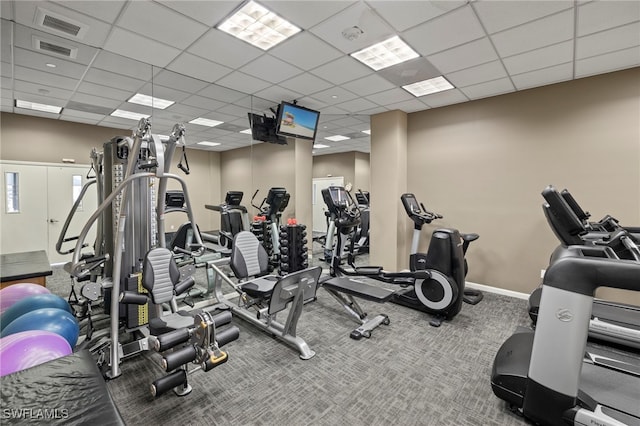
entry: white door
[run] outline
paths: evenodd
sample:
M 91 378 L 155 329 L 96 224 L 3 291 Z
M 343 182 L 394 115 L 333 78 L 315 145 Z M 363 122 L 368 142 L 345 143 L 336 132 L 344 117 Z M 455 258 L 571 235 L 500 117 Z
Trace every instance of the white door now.
M 8 253 L 43 250 L 47 250 L 48 233 L 47 210 L 47 167 L 20 164 L 2 163 L 0 165 L 2 172 L 2 186 L 1 219 L 0 250 L 3 254 Z
M 82 188 L 87 181 L 87 174 L 89 166 L 47 166 L 48 200 L 48 255 L 50 263 L 58 263 L 70 261 L 73 254 L 60 255 L 56 250 L 56 245 L 66 219 L 70 212 L 72 207 Z M 97 207 L 97 189 L 94 183 L 87 190 L 80 205 L 74 214 L 65 235 L 65 238 L 78 236 L 84 226 Z M 96 230 L 94 226 L 89 233 L 85 241 L 89 246 L 83 252 L 93 252 L 93 244 L 95 240 Z M 76 240 L 63 243 L 61 251 L 69 251 L 75 247 Z
M 326 205 L 322 197 L 321 190 L 333 185 L 344 186 L 344 177 L 340 176 L 339 177 L 313 178 L 313 186 L 312 191 L 313 197 L 312 201 L 313 207 L 313 232 L 327 233 L 327 225 L 326 218 L 324 213 L 327 209 Z
M 65 221 L 82 186 L 85 182 L 89 166 L 83 165 L 70 165 L 58 166 L 54 165 L 1 162 L 2 178 L 2 193 L 0 233 L 0 252 L 5 253 L 45 250 L 51 263 L 68 262 L 72 255 L 61 256 L 56 251 L 55 246 Z M 82 206 L 75 215 L 65 237 L 77 236 L 89 217 L 97 208 L 97 190 L 94 185 L 87 191 Z M 87 243 L 92 244 L 95 239 L 95 228 L 86 239 Z M 75 242 L 68 242 L 63 246 L 63 250 L 75 247 Z

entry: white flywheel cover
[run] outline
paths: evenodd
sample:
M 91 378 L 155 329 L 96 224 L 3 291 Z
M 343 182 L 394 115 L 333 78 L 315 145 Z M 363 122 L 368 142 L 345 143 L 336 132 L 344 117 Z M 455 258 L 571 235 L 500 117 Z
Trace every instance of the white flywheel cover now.
M 430 300 L 423 292 L 422 286 L 425 280 L 416 280 L 414 287 L 416 295 L 420 302 L 428 308 L 434 310 L 443 310 L 449 307 L 453 302 L 454 294 L 450 282 L 445 275 L 435 270 L 429 270 L 431 277 L 430 281 L 434 281 L 438 283 L 442 290 L 443 296 L 441 300 L 437 301 Z

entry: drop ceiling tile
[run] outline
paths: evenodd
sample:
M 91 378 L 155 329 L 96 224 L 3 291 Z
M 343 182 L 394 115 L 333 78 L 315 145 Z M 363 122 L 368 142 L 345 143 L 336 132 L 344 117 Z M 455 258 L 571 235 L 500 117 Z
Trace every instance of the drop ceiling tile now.
M 431 55 L 427 58 L 431 63 L 443 73 L 447 73 L 460 70 L 481 64 L 497 60 L 498 56 L 489 39 L 486 37 L 433 55 Z
M 428 108 L 425 104 L 416 99 L 401 102 L 387 105 L 390 110 L 400 110 L 409 113 L 420 111 L 424 110 Z
M 57 119 L 59 116 L 59 114 L 50 113 L 37 111 L 33 110 L 14 107 L 14 112 L 20 114 L 24 115 L 40 117 L 42 118 Z
M 99 97 L 93 95 L 89 95 L 82 93 L 75 93 L 70 100 L 73 101 L 91 105 L 115 109 L 119 107 L 123 102 L 117 100 Z
M 393 104 L 404 101 L 415 99 L 415 97 L 403 89 L 398 88 L 394 88 L 389 90 L 366 96 L 366 100 L 367 99 L 379 105 L 384 105 Z
M 446 91 L 424 96 L 419 99 L 429 106 L 434 108 L 464 102 L 466 102 L 468 99 L 464 94 L 457 89 L 452 89 Z
M 13 2 L 3 1 L 1 2 L 0 3 L 0 17 L 3 19 L 12 20 L 14 19 L 13 6 Z
M 185 99 L 180 102 L 182 104 L 195 107 L 204 110 L 212 111 L 222 107 L 227 104 L 222 102 L 209 98 L 196 95 L 192 95 Z
M 228 104 L 218 109 L 213 113 L 217 117 L 223 117 L 218 119 L 226 123 L 232 120 L 234 120 L 240 117 L 246 117 L 249 111 L 244 107 Z
M 53 98 L 67 100 L 73 93 L 73 91 L 56 88 L 51 86 L 26 82 L 19 80 L 15 80 L 13 90 L 21 92 L 30 93 L 49 97 Z
M 232 103 L 235 105 L 240 106 L 248 110 L 264 110 L 274 105 L 274 101 L 256 96 L 246 96 Z
M 190 76 L 209 83 L 213 82 L 223 77 L 233 71 L 232 69 L 188 53 L 183 53 L 174 60 L 167 68 L 173 71 Z
M 287 87 L 283 87 L 278 85 L 274 85 L 256 93 L 256 96 L 265 99 L 271 100 L 272 102 L 271 107 L 274 103 L 279 104 L 283 100 L 291 102 L 292 101 L 302 97 L 302 94 L 292 90 Z
M 3 78 L 7 78 L 12 79 L 13 77 L 13 72 L 11 63 L 5 62 L 1 62 L 0 65 L 0 74 Z
M 91 68 L 85 76 L 84 80 L 88 82 L 97 84 L 99 85 L 112 87 L 121 90 L 127 90 L 132 92 L 132 94 L 141 88 L 146 82 L 122 75 L 107 71 L 102 70 L 95 68 Z
M 483 29 L 473 11 L 469 6 L 465 6 L 442 16 L 436 18 L 403 33 L 402 37 L 409 45 L 420 53 L 425 56 L 429 55 L 481 38 L 485 36 Z
M 116 23 L 118 27 L 127 29 L 148 38 L 182 50 L 190 45 L 208 30 L 207 26 L 183 15 L 163 5 L 144 0 L 128 2 L 126 8 Z
M 25 49 L 19 48 L 14 48 L 14 63 L 17 65 L 26 67 L 50 73 L 72 78 L 80 78 L 88 68 L 84 65 L 68 61 L 55 57 Z M 46 65 L 47 63 L 55 65 L 57 66 L 55 68 L 51 68 Z
M 154 68 L 153 66 L 143 62 L 106 51 L 102 50 L 97 56 L 91 67 L 131 77 L 139 80 L 148 81 L 153 77 Z
M 137 93 L 141 93 L 149 96 L 153 96 L 161 99 L 170 100 L 176 102 L 180 102 L 190 96 L 190 94 L 183 91 L 168 87 L 160 85 L 154 80 L 153 84 L 148 83 L 141 88 Z
M 137 127 L 138 120 L 133 120 L 116 117 L 110 116 L 100 122 L 99 125 L 102 126 L 117 128 L 122 129 L 132 129 Z
M 237 71 L 235 71 L 217 81 L 218 84 L 237 91 L 243 91 L 247 94 L 253 94 L 262 90 L 271 85 L 265 81 Z
M 183 104 L 174 104 L 163 111 L 166 113 L 174 113 L 181 117 L 189 117 L 189 120 L 199 117 L 208 112 L 209 110 L 205 108 L 199 108 Z
M 286 80 L 289 78 L 302 73 L 302 70 L 276 58 L 268 54 L 265 54 L 239 69 L 240 71 L 266 81 L 276 84 Z
M 640 45 L 640 22 L 630 24 L 613 29 L 578 38 L 576 42 L 576 59 L 583 59 L 591 56 L 595 56 L 607 53 L 612 51 L 624 49 Z
M 312 98 L 313 98 L 327 105 L 333 105 L 351 100 L 357 98 L 358 96 L 340 87 L 336 86 L 329 89 L 313 94 Z
M 137 58 L 140 61 L 160 67 L 164 67 L 168 64 L 180 53 L 179 49 L 163 44 L 155 40 L 141 36 L 132 32 L 116 27 L 114 27 L 104 46 L 104 49 L 127 57 Z M 142 50 L 140 46 L 146 46 Z
M 89 118 L 79 117 L 72 115 L 66 114 L 65 116 L 65 111 L 64 109 L 62 113 L 59 117 L 59 120 L 85 124 L 92 125 L 98 125 L 101 120 L 103 118 L 101 115 L 100 119 L 95 119 Z
M 379 106 L 381 107 L 374 108 L 370 110 L 364 111 L 362 113 L 363 115 L 367 115 L 371 116 L 377 114 L 383 113 L 387 111 L 389 111 L 389 109 L 383 106 Z M 425 109 L 429 107 L 427 106 L 425 106 Z
M 58 99 L 49 97 L 45 95 L 22 92 L 15 90 L 13 94 L 15 99 L 38 103 L 46 104 L 55 106 L 64 107 L 67 101 L 63 99 Z
M 396 34 L 394 30 L 383 20 L 364 2 L 359 2 L 355 4 L 308 30 L 326 42 L 345 53 L 349 54 L 384 40 Z M 349 40 L 342 35 L 343 30 L 354 26 L 359 27 L 364 33 L 358 38 L 353 40 Z
M 633 22 L 640 20 L 640 2 L 636 1 L 599 1 L 585 4 L 578 7 L 577 28 L 577 35 L 582 36 Z
M 356 3 L 356 1 L 330 1 L 312 2 L 304 0 L 292 1 L 283 1 L 279 0 L 273 1 L 268 0 L 260 2 L 265 6 L 280 16 L 288 20 L 295 25 L 305 30 L 310 28 Z
M 343 103 L 337 104 L 337 106 L 351 113 L 361 113 L 361 112 L 369 109 L 374 108 L 378 105 L 366 99 L 362 98 L 358 98 Z
M 394 88 L 394 85 L 385 79 L 376 74 L 370 74 L 370 75 L 342 84 L 341 87 L 354 93 L 360 96 L 364 96 Z
M 573 40 L 568 41 L 509 57 L 502 60 L 510 75 L 519 74 L 568 62 L 573 60 Z
M 569 10 L 544 18 L 492 35 L 491 37 L 498 52 L 502 57 L 509 56 L 572 39 L 574 28 L 573 10 Z
M 282 83 L 282 85 L 294 92 L 296 92 L 298 97 L 302 93 L 312 94 L 319 91 L 326 90 L 334 85 L 309 73 L 304 73 L 297 76 L 293 77 Z
M 372 74 L 372 70 L 351 57 L 346 56 L 314 69 L 311 72 L 315 75 L 334 84 L 338 85 Z
M 588 58 L 576 61 L 576 78 L 582 77 L 634 67 L 640 66 L 640 46 L 630 48 L 598 56 Z
M 134 92 L 116 89 L 112 87 L 105 86 L 93 83 L 86 81 L 82 81 L 78 87 L 77 92 L 95 96 L 97 96 L 121 101 L 124 101 L 130 97 Z
M 473 100 L 502 94 L 515 91 L 515 87 L 514 86 L 509 78 L 504 78 L 461 88 L 459 90 L 470 99 Z
M 218 100 L 222 102 L 228 102 L 233 103 L 247 96 L 247 94 L 239 91 L 230 89 L 216 84 L 210 84 L 205 88 L 199 91 L 199 95 L 207 97 Z
M 211 1 L 201 1 L 203 0 L 192 1 L 180 0 L 182 1 L 168 0 L 158 0 L 158 2 L 177 11 L 186 16 L 205 24 L 210 27 L 217 25 L 224 18 L 232 12 L 238 5 L 239 1 L 225 1 L 221 0 Z
M 434 18 L 466 4 L 466 1 L 449 0 L 447 1 L 405 1 L 400 3 L 396 0 L 391 1 L 380 1 L 370 2 L 370 6 L 388 22 L 394 27 L 396 31 L 402 32 L 414 26 L 430 20 Z
M 269 50 L 269 54 L 286 62 L 304 70 L 309 70 L 342 56 L 342 53 L 314 35 L 308 32 L 302 32 Z
M 4 20 L 0 20 L 0 58 L 2 62 L 11 63 L 12 61 L 12 50 L 11 43 L 13 32 L 13 23 Z M 0 2 L 3 6 L 5 2 Z
M 70 9 L 64 8 L 51 2 L 35 1 L 14 1 L 15 19 L 17 23 L 31 27 L 36 28 L 49 34 L 53 34 L 67 39 L 76 41 L 87 45 L 101 47 L 104 43 L 106 38 L 110 32 L 111 26 L 90 16 L 82 14 Z M 89 28 L 82 37 L 76 37 L 60 31 L 47 27 L 40 26 L 35 23 L 36 12 L 40 9 L 45 13 L 49 12 L 54 14 L 61 19 L 79 23 Z
M 77 83 L 77 80 L 33 69 L 19 66 L 15 66 L 14 71 L 15 73 L 14 77 L 16 80 L 20 80 L 57 88 L 70 90 L 74 90 Z
M 108 0 L 104 1 L 88 0 L 74 0 L 72 1 L 56 1 L 59 5 L 69 9 L 72 9 L 83 14 L 108 23 L 112 25 L 119 15 L 126 1 L 122 0 Z
M 450 82 L 452 84 L 457 87 L 463 87 L 480 83 L 497 79 L 502 78 L 507 76 L 503 66 L 500 61 L 494 61 L 489 63 L 484 64 L 463 70 L 447 74 L 446 77 Z
M 11 89 L 13 86 L 13 79 L 10 77 L 6 77 L 2 76 L 1 78 L 0 76 L 0 88 L 3 90 L 11 90 Z
M 356 116 L 351 115 L 345 117 L 341 116 L 337 116 L 337 118 L 331 121 L 333 125 L 340 127 L 353 129 L 354 128 L 360 129 L 364 130 L 369 128 L 367 127 L 363 127 L 363 121 Z M 369 121 L 367 118 L 366 125 L 368 126 Z M 348 130 L 351 131 L 353 130 Z
M 532 0 L 506 1 L 483 0 L 474 2 L 473 6 L 481 20 L 486 30 L 491 34 L 538 19 L 573 7 L 573 2 L 564 0 L 544 0 L 546 1 Z
M 171 87 L 191 93 L 196 93 L 207 86 L 209 83 L 205 81 L 187 76 L 183 74 L 170 71 L 165 69 L 161 71 L 153 77 L 153 83 L 167 87 Z
M 239 68 L 244 65 L 255 59 L 263 54 L 262 50 L 251 45 L 217 29 L 214 28 L 209 30 L 206 34 L 189 47 L 186 51 L 190 53 L 204 58 L 208 58 L 222 65 L 235 69 Z
M 543 69 L 512 76 L 512 80 L 518 90 L 547 85 L 572 79 L 573 71 L 573 63 L 567 63 Z
M 66 117 L 82 118 L 85 119 L 95 121 L 96 123 L 104 119 L 105 115 L 92 113 L 91 112 L 79 111 L 67 108 L 64 108 L 61 114 L 61 118 Z

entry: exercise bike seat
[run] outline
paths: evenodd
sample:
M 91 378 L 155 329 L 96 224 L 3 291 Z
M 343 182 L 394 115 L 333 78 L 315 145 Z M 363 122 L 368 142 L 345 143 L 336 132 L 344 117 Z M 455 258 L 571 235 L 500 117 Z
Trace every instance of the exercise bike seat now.
M 460 235 L 464 242 L 465 242 L 469 243 L 478 239 L 479 238 L 479 234 L 473 233 L 461 233 Z

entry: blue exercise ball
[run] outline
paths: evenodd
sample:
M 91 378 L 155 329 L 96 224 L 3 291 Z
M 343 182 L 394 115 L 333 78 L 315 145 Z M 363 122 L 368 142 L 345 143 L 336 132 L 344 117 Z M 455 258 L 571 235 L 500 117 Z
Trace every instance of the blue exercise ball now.
M 72 314 L 65 310 L 54 308 L 45 308 L 32 311 L 25 314 L 14 320 L 1 331 L 0 337 L 4 337 L 12 334 L 30 330 L 41 330 L 53 332 L 65 338 L 69 344 L 71 348 L 75 347 L 79 336 L 79 325 L 77 320 Z
M 0 315 L 16 303 L 21 300 L 27 297 L 40 294 L 50 294 L 50 290 L 41 285 L 33 283 L 16 283 L 8 286 L 0 290 Z
M 14 320 L 25 314 L 39 309 L 50 308 L 62 309 L 72 314 L 72 310 L 68 302 L 64 299 L 54 294 L 40 294 L 27 297 L 19 301 L 18 301 L 0 315 L 0 332 Z

